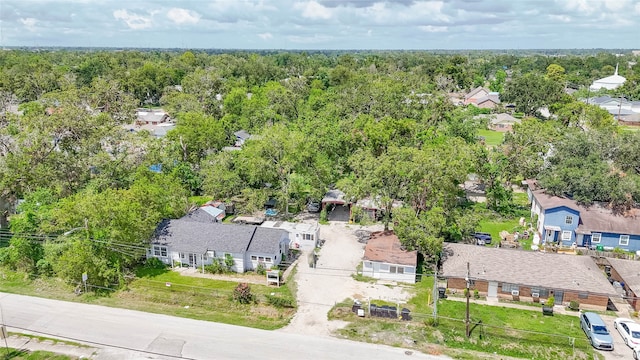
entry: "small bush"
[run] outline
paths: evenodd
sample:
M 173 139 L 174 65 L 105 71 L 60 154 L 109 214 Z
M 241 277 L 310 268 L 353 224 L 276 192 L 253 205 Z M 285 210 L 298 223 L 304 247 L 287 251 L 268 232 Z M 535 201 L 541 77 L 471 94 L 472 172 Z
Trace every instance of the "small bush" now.
M 226 272 L 226 268 L 219 259 L 213 259 L 213 260 L 212 264 L 204 266 L 205 271 L 212 274 L 221 274 Z
M 247 304 L 251 303 L 255 301 L 255 297 L 252 293 L 250 287 L 247 283 L 239 283 L 236 287 L 233 292 L 233 299 L 238 302 L 242 304 Z
M 545 303 L 545 306 L 552 307 L 555 305 L 555 300 L 554 296 L 550 296 Z
M 163 269 L 167 266 L 159 259 L 154 257 L 150 258 L 148 258 L 145 262 L 144 266 L 147 268 L 154 269 Z
M 480 295 L 479 297 L 479 291 L 476 289 L 474 289 L 473 295 L 475 299 L 479 299 Z
M 579 309 L 579 305 L 580 305 L 578 301 L 576 300 L 571 300 L 569 304 L 569 309 L 571 310 L 578 311 Z
M 258 263 L 257 267 L 256 268 L 256 273 L 259 275 L 265 275 L 266 273 L 266 269 L 263 263 Z
M 322 224 L 327 224 L 328 222 L 328 216 L 326 208 L 323 208 L 320 213 L 320 217 L 319 222 Z
M 268 294 L 266 295 L 265 295 L 268 303 L 273 306 L 279 308 L 293 308 L 294 306 L 293 300 L 290 298 L 281 297 Z

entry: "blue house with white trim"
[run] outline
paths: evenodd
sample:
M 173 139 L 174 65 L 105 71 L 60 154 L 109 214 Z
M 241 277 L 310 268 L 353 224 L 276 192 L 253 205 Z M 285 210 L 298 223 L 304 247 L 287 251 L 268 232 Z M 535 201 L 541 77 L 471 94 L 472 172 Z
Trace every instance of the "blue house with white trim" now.
M 587 247 L 595 247 L 599 245 L 608 251 L 618 248 L 630 251 L 640 251 L 640 209 L 632 209 L 623 214 L 615 214 L 608 208 L 595 204 L 589 207 L 585 207 L 570 199 L 546 194 L 543 189 L 537 189 L 534 183 L 528 183 L 529 187 L 528 194 L 531 201 L 531 208 L 532 220 L 538 219 L 534 224 L 542 243 L 556 242 L 565 246 L 573 245 Z

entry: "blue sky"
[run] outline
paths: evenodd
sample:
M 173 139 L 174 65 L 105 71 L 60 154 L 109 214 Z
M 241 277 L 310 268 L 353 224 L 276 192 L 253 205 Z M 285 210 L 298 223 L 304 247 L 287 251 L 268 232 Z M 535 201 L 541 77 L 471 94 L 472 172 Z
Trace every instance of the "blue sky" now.
M 542 48 L 640 48 L 640 0 L 452 0 L 432 1 L 410 0 L 169 0 L 0 0 L 0 46 L 72 46 L 248 49 L 519 49 Z

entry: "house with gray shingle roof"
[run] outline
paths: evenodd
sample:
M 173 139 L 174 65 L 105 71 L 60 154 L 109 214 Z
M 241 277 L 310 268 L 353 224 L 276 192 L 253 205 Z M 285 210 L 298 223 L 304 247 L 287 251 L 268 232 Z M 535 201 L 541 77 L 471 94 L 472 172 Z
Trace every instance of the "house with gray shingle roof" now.
M 552 253 L 535 252 L 452 243 L 446 243 L 443 250 L 441 273 L 447 280 L 447 288 L 462 292 L 466 288 L 467 263 L 469 267 L 469 277 L 473 284 L 471 289 L 488 298 L 527 301 L 542 301 L 554 295 L 555 304 L 566 304 L 574 300 L 579 302 L 581 309 L 605 310 L 610 298 L 619 296 L 604 273 L 591 257 Z
M 538 235 L 543 242 L 553 243 L 557 242 L 563 245 L 594 248 L 601 247 L 607 250 L 612 250 L 617 248 L 629 251 L 640 251 L 640 208 L 632 208 L 622 213 L 617 213 L 603 204 L 595 203 L 587 207 L 571 199 L 547 194 L 543 188 L 533 191 L 529 191 L 531 202 L 531 212 Z
M 233 270 L 239 273 L 254 270 L 261 264 L 268 269 L 279 264 L 288 250 L 289 239 L 286 231 L 275 229 L 261 228 L 257 226 L 249 225 L 222 224 L 215 221 L 213 217 L 200 209 L 179 219 L 163 220 L 157 228 L 151 241 L 151 245 L 146 257 L 155 257 L 172 266 L 185 264 L 191 267 L 200 268 L 211 264 L 215 261 L 224 261 L 229 254 L 234 260 Z

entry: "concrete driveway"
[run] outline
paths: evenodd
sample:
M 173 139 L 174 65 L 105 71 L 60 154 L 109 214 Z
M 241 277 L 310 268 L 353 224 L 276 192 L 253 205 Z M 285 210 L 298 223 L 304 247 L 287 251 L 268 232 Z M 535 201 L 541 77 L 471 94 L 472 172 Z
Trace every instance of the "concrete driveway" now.
M 355 281 L 351 276 L 356 270 L 356 266 L 361 262 L 364 250 L 364 244 L 358 242 L 353 232 L 364 227 L 356 225 L 351 225 L 341 222 L 332 222 L 328 225 L 321 225 L 320 232 L 320 238 L 325 242 L 319 253 L 318 261 L 315 268 L 310 268 L 307 262 L 307 254 L 302 255 L 299 262 L 295 278 L 297 285 L 298 311 L 288 326 L 280 330 L 286 332 L 330 336 L 333 331 L 347 324 L 340 321 L 329 321 L 327 317 L 328 311 L 337 303 L 347 299 L 359 299 L 365 301 L 370 298 L 396 302 L 404 302 L 410 298 L 412 289 L 401 286 L 388 286 Z M 369 230 L 383 230 L 379 225 L 367 228 Z

